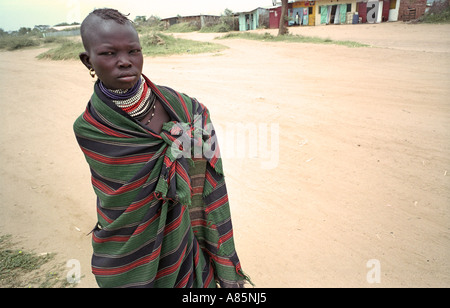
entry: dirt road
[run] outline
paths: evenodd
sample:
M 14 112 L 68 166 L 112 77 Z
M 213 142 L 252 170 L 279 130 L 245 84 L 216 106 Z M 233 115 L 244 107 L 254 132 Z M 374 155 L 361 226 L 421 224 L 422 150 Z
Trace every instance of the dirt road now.
M 230 48 L 217 54 L 171 56 L 162 58 L 146 58 L 144 73 L 157 84 L 164 84 L 195 97 L 209 107 L 218 132 L 224 158 L 237 250 L 243 267 L 258 287 L 450 287 L 450 172 L 450 47 L 450 25 L 408 25 L 401 23 L 387 23 L 379 25 L 352 25 L 292 28 L 290 32 L 368 43 L 372 48 L 349 48 L 345 46 L 227 40 L 218 41 Z M 91 243 L 88 234 L 96 222 L 95 199 L 87 166 L 73 136 L 72 123 L 83 110 L 91 94 L 93 84 L 87 70 L 77 61 L 53 62 L 34 59 L 42 50 L 32 49 L 13 52 L 0 52 L 0 100 L 3 111 L 0 126 L 1 191 L 0 233 L 11 234 L 24 245 L 39 252 L 57 252 L 59 261 L 80 260 L 83 277 L 80 287 L 96 287 L 90 269 Z M 211 41 L 218 35 L 194 33 L 179 36 Z M 242 138 L 234 132 L 242 124 L 250 132 Z

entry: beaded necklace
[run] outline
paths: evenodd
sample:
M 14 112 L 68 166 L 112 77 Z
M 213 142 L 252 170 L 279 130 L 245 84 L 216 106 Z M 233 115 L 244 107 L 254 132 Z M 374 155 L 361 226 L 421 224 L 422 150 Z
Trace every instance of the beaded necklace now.
M 150 123 L 154 115 L 155 107 L 156 97 L 146 83 L 144 78 L 142 76 L 139 80 L 132 88 L 124 90 L 119 89 L 115 90 L 107 89 L 102 82 L 99 83 L 99 87 L 103 94 L 104 94 L 109 98 L 120 108 L 132 117 L 141 122 L 152 110 L 153 112 L 146 124 Z

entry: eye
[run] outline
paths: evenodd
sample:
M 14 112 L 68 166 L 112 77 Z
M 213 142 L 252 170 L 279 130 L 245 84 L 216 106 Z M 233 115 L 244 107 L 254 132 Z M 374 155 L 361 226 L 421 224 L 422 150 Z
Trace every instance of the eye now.
M 114 52 L 108 51 L 106 52 L 101 52 L 100 55 L 109 56 L 115 55 L 114 54 Z
M 131 54 L 140 53 L 141 51 L 141 49 L 132 49 L 130 52 Z

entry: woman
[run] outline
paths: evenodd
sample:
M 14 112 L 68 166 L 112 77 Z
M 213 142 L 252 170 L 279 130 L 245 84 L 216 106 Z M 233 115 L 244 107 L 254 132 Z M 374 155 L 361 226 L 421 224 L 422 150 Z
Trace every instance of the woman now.
M 157 86 L 142 74 L 143 56 L 138 34 L 126 16 L 114 9 L 99 9 L 88 15 L 81 25 L 81 34 L 85 51 L 80 54 L 80 60 L 89 70 L 92 77 L 98 77 L 93 94 L 85 111 L 74 123 L 75 135 L 91 170 L 93 187 L 97 197 L 98 224 L 93 231 L 93 245 L 92 270 L 100 287 L 215 287 L 217 282 L 223 287 L 242 287 L 245 281 L 249 281 L 242 271 L 234 246 L 230 213 L 220 154 L 208 110 L 196 100 L 167 87 Z

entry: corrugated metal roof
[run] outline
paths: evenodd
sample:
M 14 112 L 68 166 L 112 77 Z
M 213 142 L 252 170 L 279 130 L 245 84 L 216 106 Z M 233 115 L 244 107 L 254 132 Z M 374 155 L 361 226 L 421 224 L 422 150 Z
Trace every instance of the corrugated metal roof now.
M 174 18 L 183 18 L 196 17 L 205 16 L 220 17 L 220 15 L 206 14 L 200 14 L 196 15 L 181 15 L 173 16 L 169 17 L 161 18 L 161 20 L 166 20 Z

